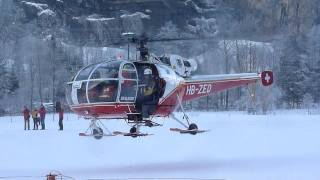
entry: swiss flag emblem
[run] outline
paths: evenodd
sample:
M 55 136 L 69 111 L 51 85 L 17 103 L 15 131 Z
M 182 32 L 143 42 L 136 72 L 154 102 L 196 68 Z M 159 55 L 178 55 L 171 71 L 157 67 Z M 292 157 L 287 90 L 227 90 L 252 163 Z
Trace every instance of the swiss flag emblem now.
M 265 71 L 261 73 L 261 79 L 262 83 L 264 86 L 268 86 L 272 84 L 273 82 L 273 73 L 270 71 Z

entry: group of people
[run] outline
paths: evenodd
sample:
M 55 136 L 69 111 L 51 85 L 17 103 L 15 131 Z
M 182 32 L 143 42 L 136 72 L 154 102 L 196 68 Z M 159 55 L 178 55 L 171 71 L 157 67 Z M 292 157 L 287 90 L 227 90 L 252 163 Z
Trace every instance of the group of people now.
M 41 127 L 40 131 L 41 130 L 45 130 L 45 124 L 46 110 L 42 103 L 39 109 L 40 110 L 34 109 L 30 112 L 30 110 L 26 107 L 28 106 L 24 106 L 23 114 L 24 118 L 24 130 L 30 130 L 30 116 L 33 120 L 33 130 L 38 130 L 40 125 Z M 59 130 L 63 130 L 63 109 L 60 108 L 59 113 Z M 31 116 L 29 115 L 31 114 Z

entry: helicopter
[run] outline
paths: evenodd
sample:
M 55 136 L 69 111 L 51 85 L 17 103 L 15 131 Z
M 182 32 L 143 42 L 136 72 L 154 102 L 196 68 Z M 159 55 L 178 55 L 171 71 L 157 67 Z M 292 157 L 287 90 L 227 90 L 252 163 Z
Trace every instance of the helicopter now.
M 78 134 L 81 136 L 92 136 L 96 139 L 100 139 L 105 136 L 115 136 L 120 135 L 134 137 L 148 136 L 153 134 L 144 133 L 140 131 L 141 127 L 154 127 L 162 125 L 154 121 L 155 117 L 162 117 L 171 118 L 179 123 L 183 127 L 179 128 L 172 128 L 169 130 L 183 134 L 189 134 L 194 135 L 209 131 L 198 128 L 197 124 L 191 121 L 186 112 L 183 106 L 183 102 L 190 101 L 232 88 L 255 83 L 261 80 L 262 86 L 270 86 L 273 82 L 273 75 L 272 71 L 265 71 L 258 73 L 221 74 L 217 75 L 193 75 L 197 67 L 196 61 L 192 59 L 187 59 L 177 55 L 166 55 L 158 57 L 150 53 L 147 44 L 148 42 L 169 41 L 181 40 L 181 38 L 173 39 L 158 39 L 154 40 L 144 37 L 137 38 L 131 33 L 126 33 L 122 35 L 128 38 L 128 59 L 129 57 L 129 43 L 135 43 L 140 56 L 136 60 L 112 59 L 88 65 L 79 70 L 69 83 L 67 83 L 66 92 L 67 101 L 70 108 L 74 113 L 90 120 L 89 128 L 84 132 Z M 116 131 L 112 132 L 105 127 L 101 120 L 112 120 L 116 119 L 125 121 L 130 127 L 128 132 Z M 172 114 L 180 107 L 183 114 L 183 120 L 179 119 Z

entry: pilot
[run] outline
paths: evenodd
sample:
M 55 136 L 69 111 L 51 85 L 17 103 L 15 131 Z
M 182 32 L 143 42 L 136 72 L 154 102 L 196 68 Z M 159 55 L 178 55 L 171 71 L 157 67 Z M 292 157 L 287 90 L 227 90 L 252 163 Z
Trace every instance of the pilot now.
M 143 95 L 146 97 L 150 96 L 154 93 L 156 89 L 155 88 L 155 82 L 152 77 L 152 70 L 148 68 L 144 70 L 144 83 L 145 85 L 143 91 Z
M 155 110 L 158 99 L 157 91 L 157 86 L 156 81 L 153 76 L 152 71 L 150 68 L 145 68 L 143 74 L 143 85 L 141 89 L 142 90 L 141 95 L 142 93 L 142 98 L 137 102 L 139 102 L 137 108 L 142 114 L 143 119 L 144 118 L 148 118 Z

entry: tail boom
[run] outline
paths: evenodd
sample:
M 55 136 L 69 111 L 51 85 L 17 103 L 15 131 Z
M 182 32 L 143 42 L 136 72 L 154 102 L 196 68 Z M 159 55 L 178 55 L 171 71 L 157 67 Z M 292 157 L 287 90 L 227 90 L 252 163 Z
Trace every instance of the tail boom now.
M 200 76 L 195 76 L 190 79 L 186 80 L 183 86 L 184 90 L 183 91 L 183 101 L 186 101 L 210 95 L 210 94 L 219 92 L 225 90 L 244 85 L 255 83 L 260 79 L 264 86 L 270 86 L 273 82 L 273 75 L 271 71 L 265 71 L 261 73 L 251 73 L 229 74 L 218 75 Z
M 261 80 L 263 85 L 268 85 L 272 84 L 273 80 L 272 72 L 269 71 L 269 73 L 252 73 L 230 74 L 219 75 L 199 76 L 195 76 L 191 78 L 181 82 L 175 89 L 159 102 L 158 107 L 156 114 L 162 116 L 167 116 L 176 109 L 178 100 L 177 98 L 181 98 L 182 101 L 187 101 L 207 96 L 211 94 L 221 92 L 221 91 L 244 85 L 252 84 L 257 82 L 257 81 Z M 265 79 L 266 76 L 270 76 L 270 78 Z M 263 79 L 269 82 L 265 83 L 263 81 Z

